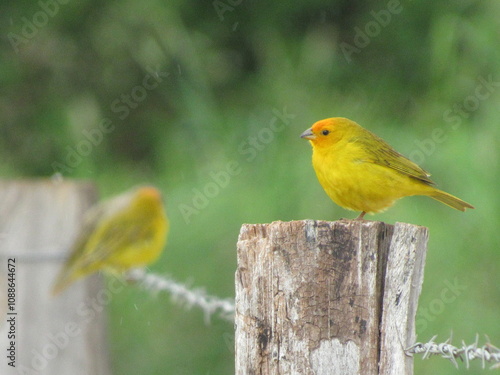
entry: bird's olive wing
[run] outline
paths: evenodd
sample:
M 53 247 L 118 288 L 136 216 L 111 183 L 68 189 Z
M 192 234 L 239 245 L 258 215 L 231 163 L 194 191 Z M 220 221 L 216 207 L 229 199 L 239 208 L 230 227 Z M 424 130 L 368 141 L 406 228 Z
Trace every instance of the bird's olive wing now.
M 76 267 L 82 262 L 82 257 L 84 262 L 86 257 L 84 253 L 87 252 L 86 245 L 93 232 L 95 232 L 96 228 L 100 222 L 99 218 L 103 215 L 103 211 L 105 210 L 105 206 L 103 204 L 99 204 L 94 206 L 85 213 L 81 229 L 76 239 L 73 244 L 72 248 L 72 252 L 67 262 L 67 268 L 68 272 Z
M 365 161 L 390 168 L 409 176 L 422 181 L 428 184 L 433 184 L 433 181 L 429 178 L 430 174 L 426 171 L 410 160 L 393 149 L 392 147 L 379 137 L 371 133 L 370 134 L 373 138 L 369 139 L 364 137 L 362 138 L 353 139 L 353 141 L 362 145 L 367 154 L 367 158 Z
M 99 240 L 89 247 L 87 254 L 83 257 L 81 266 L 85 268 L 97 263 L 105 263 L 111 257 L 119 257 L 120 253 L 130 249 L 142 242 L 148 241 L 151 237 L 150 231 L 147 225 L 141 223 L 136 219 L 128 217 L 117 218 L 109 222 L 105 228 L 100 232 Z M 113 267 L 113 264 L 108 264 L 108 266 Z

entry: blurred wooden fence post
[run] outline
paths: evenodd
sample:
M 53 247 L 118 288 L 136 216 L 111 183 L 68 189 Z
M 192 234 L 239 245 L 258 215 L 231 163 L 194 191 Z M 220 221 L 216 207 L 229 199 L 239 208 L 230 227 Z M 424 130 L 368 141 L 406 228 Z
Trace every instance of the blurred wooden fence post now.
M 104 303 L 98 292 L 103 290 L 101 278 L 96 275 L 75 284 L 57 298 L 50 295 L 50 289 L 81 223 L 83 212 L 97 200 L 97 191 L 92 184 L 84 182 L 53 182 L 49 180 L 18 180 L 14 181 L 0 181 L 0 347 L 0 374 L 21 374 L 52 375 L 57 374 L 110 375 L 106 336 L 106 316 Z M 7 293 L 8 282 L 12 275 L 15 285 L 15 304 L 11 311 Z M 8 264 L 15 266 L 13 275 L 8 269 Z M 14 333 L 14 338 L 8 338 L 8 333 Z M 15 356 L 8 358 L 9 353 Z
M 394 226 L 380 222 L 343 220 L 335 222 L 305 220 L 290 222 L 274 222 L 270 224 L 242 225 L 238 243 L 238 268 L 236 274 L 236 374 L 284 374 L 317 375 L 380 374 L 413 375 L 413 359 L 404 355 L 404 348 L 410 346 L 415 338 L 414 325 L 417 302 L 422 283 L 427 241 L 427 228 L 397 222 Z

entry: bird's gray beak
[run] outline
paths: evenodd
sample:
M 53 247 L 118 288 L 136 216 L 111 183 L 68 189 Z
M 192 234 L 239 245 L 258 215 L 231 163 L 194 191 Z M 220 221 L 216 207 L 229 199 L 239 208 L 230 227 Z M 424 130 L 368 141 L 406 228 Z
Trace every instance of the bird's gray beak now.
M 302 133 L 300 137 L 303 138 L 310 140 L 314 140 L 316 137 L 316 135 L 314 135 L 311 128 L 308 129 Z

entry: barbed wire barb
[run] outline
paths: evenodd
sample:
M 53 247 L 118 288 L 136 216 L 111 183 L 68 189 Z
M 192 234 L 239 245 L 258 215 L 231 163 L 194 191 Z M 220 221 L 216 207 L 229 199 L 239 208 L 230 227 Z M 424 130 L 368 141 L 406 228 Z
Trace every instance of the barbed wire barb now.
M 434 336 L 426 343 L 417 342 L 405 350 L 406 355 L 423 354 L 421 359 L 428 359 L 433 355 L 437 355 L 449 360 L 458 368 L 458 363 L 456 359 L 459 358 L 464 362 L 467 369 L 470 367 L 470 361 L 477 359 L 481 359 L 483 369 L 486 368 L 486 362 L 498 362 L 490 367 L 490 369 L 500 369 L 500 349 L 490 343 L 488 336 L 485 336 L 487 341 L 483 346 L 478 346 L 479 342 L 479 335 L 477 334 L 474 343 L 467 345 L 463 339 L 461 347 L 456 347 L 451 344 L 452 336 L 444 342 L 439 344 L 434 341 L 437 337 L 437 335 Z
M 205 324 L 210 323 L 211 316 L 216 315 L 222 319 L 233 323 L 235 307 L 233 299 L 222 299 L 215 296 L 207 295 L 204 289 L 200 288 L 195 289 L 191 289 L 185 284 L 177 282 L 167 275 L 162 275 L 149 273 L 144 269 L 133 269 L 127 272 L 126 279 L 131 282 L 138 283 L 139 287 L 147 291 L 159 292 L 164 291 L 169 293 L 173 301 L 188 308 L 195 306 L 200 308 L 204 313 Z

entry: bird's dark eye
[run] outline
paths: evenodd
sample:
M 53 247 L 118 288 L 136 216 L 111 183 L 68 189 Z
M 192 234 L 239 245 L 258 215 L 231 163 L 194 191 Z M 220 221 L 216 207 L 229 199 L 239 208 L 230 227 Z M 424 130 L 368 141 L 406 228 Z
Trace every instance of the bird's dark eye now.
M 322 134 L 326 136 L 327 135 L 331 132 L 328 130 L 324 130 L 323 129 Z

